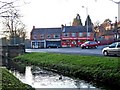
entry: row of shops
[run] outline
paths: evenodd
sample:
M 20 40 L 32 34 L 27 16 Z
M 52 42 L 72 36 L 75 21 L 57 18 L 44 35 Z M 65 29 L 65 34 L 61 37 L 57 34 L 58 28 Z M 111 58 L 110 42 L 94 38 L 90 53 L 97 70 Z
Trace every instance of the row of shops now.
M 61 47 L 78 47 L 84 42 L 87 40 L 93 40 L 93 38 L 87 38 L 89 39 L 85 38 L 64 38 L 62 39 L 57 39 L 43 40 L 32 40 L 31 43 L 32 48 L 48 48 L 47 45 L 51 44 L 55 44 Z
M 102 27 L 99 32 L 95 32 L 94 28 L 92 27 L 94 26 L 88 26 L 88 31 L 86 32 L 87 27 L 85 26 L 63 26 L 59 28 L 35 28 L 35 26 L 34 26 L 31 32 L 31 48 L 48 48 L 47 46 L 50 44 L 54 44 L 59 46 L 60 47 L 78 47 L 84 42 L 88 40 L 90 41 L 94 40 L 99 42 L 99 43 L 103 45 L 104 44 L 109 44 L 115 41 L 116 40 L 116 36 L 119 36 L 117 37 L 119 40 L 120 36 L 120 30 L 118 31 L 119 33 L 115 34 L 114 30 L 109 30 L 105 31 Z

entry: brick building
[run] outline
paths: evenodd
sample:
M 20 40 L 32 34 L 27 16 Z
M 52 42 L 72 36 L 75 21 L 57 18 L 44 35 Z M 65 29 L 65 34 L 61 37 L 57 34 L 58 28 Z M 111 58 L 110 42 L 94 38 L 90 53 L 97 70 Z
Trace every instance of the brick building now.
M 86 26 L 65 26 L 61 25 L 63 26 L 59 28 L 35 28 L 35 26 L 33 26 L 33 28 L 31 32 L 31 48 L 47 48 L 47 45 L 53 43 L 51 44 L 56 44 L 62 47 L 74 47 L 81 46 L 79 45 L 87 40 L 94 40 L 94 37 L 93 26 L 89 26 L 88 28 L 88 32 L 87 34 L 86 29 L 87 31 Z
M 61 43 L 62 47 L 75 47 L 79 46 L 84 42 L 87 40 L 94 40 L 94 37 L 93 26 L 89 26 L 88 29 L 88 34 L 87 31 L 87 27 L 85 26 L 63 26 L 62 28 L 62 32 Z
M 35 26 L 33 26 L 33 28 L 31 32 L 31 36 L 30 34 L 31 38 L 31 48 L 46 48 L 47 44 L 52 43 L 58 44 L 61 45 L 61 32 L 62 32 L 61 28 L 35 28 Z

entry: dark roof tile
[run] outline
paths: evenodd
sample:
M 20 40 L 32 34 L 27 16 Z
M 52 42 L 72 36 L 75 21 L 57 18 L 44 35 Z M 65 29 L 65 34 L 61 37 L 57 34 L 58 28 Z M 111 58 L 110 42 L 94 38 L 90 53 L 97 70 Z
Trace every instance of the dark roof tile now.
M 34 28 L 36 29 L 32 29 L 31 33 L 34 34 L 61 34 L 63 32 L 62 28 Z M 72 32 L 74 33 L 79 32 L 86 32 L 87 28 L 86 26 L 64 26 L 65 28 L 65 32 L 64 30 L 65 33 Z M 92 32 L 93 31 L 93 27 L 91 26 L 88 27 L 88 32 Z

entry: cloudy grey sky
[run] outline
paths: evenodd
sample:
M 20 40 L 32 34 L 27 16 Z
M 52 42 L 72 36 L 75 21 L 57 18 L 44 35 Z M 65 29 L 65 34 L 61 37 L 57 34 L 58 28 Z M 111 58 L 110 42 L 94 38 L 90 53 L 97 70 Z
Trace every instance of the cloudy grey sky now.
M 93 23 L 96 23 L 94 22 L 99 21 L 101 23 L 106 19 L 108 18 L 112 20 L 113 23 L 115 21 L 115 17 L 118 16 L 118 5 L 109 0 L 23 0 L 30 3 L 21 7 L 21 14 L 23 15 L 22 19 L 25 24 L 26 24 L 28 33 L 30 32 L 33 26 L 40 28 L 55 27 L 61 27 L 61 24 L 65 24 L 68 25 L 72 24 L 73 20 L 73 18 L 75 18 L 77 13 L 80 14 L 83 25 L 84 24 L 86 17 L 86 9 L 81 7 L 83 6 L 88 8 L 88 13 L 90 16 Z M 120 0 L 113 0 L 116 1 L 120 1 Z
M 94 1 L 96 0 L 27 0 L 31 3 L 23 7 L 22 8 L 22 12 L 24 17 L 24 21 L 30 29 L 34 24 L 37 27 L 60 27 L 62 23 L 63 24 L 70 25 L 71 22 L 72 24 L 73 19 L 76 15 L 77 13 L 80 14 L 83 23 L 83 25 L 86 18 L 86 9 L 81 7 L 84 6 L 88 8 L 88 14 L 89 14 L 91 18 L 93 23 L 97 22 L 95 21 L 100 21 L 101 24 L 105 19 L 109 18 L 110 19 L 114 22 L 116 16 L 118 16 L 118 8 L 117 4 L 116 4 L 109 0 L 97 0 L 97 2 Z

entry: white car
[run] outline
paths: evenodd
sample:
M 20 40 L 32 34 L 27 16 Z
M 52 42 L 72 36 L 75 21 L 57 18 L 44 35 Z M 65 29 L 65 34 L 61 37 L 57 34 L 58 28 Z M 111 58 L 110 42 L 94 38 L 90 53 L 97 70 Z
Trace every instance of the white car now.
M 102 52 L 104 56 L 105 55 L 106 56 L 111 55 L 115 55 L 120 56 L 120 42 L 117 42 L 113 43 L 107 47 L 103 48 Z

